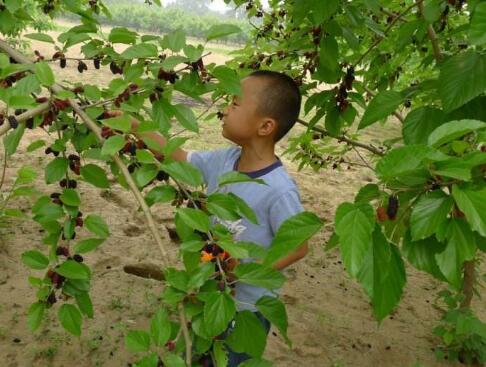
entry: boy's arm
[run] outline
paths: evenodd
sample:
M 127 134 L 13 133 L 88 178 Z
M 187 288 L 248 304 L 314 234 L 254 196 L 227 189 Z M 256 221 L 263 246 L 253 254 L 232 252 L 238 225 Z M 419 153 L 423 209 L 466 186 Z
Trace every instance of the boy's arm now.
M 146 132 L 140 133 L 136 132 L 137 129 L 140 123 L 137 119 L 131 117 L 131 133 L 137 137 L 141 139 L 147 138 L 157 143 L 162 147 L 166 145 L 166 138 L 160 134 L 153 132 Z M 177 161 L 187 161 L 188 152 L 180 148 L 178 148 L 172 153 L 171 158 Z M 121 111 L 110 111 L 109 114 L 110 117 L 114 117 L 122 115 L 124 113 Z M 150 149 L 150 150 L 158 160 L 162 160 L 162 155 L 160 152 Z
M 277 270 L 281 270 L 303 258 L 308 252 L 308 241 L 306 241 L 296 250 L 285 257 L 281 259 L 272 265 L 273 268 Z

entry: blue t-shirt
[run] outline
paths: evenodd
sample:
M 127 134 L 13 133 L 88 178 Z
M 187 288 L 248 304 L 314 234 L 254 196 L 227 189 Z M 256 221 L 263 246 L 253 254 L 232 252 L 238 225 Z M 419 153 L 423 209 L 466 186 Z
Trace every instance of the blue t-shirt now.
M 226 221 L 221 221 L 233 234 L 234 239 L 238 241 L 251 241 L 268 249 L 276 232 L 283 221 L 304 210 L 301 204 L 299 192 L 296 183 L 279 160 L 273 164 L 263 169 L 247 173 L 250 177 L 264 180 L 266 185 L 250 182 L 232 184 L 223 186 L 218 190 L 217 180 L 220 175 L 235 170 L 241 153 L 241 147 L 233 146 L 233 147 L 207 151 L 190 151 L 187 160 L 201 171 L 207 187 L 207 193 L 210 194 L 216 191 L 225 193 L 231 192 L 243 199 L 254 211 L 258 220 L 258 224 L 253 223 L 244 218 L 234 222 Z M 238 311 L 245 310 L 256 311 L 254 304 L 261 297 L 265 295 L 274 296 L 275 294 L 265 289 L 237 282 L 235 290 Z M 273 291 L 278 294 L 279 289 Z

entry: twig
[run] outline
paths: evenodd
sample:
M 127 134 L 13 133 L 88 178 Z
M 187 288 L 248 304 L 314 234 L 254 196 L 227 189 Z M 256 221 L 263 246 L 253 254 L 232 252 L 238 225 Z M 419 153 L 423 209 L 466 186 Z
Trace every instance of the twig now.
M 350 139 L 343 135 L 337 137 L 333 136 L 326 130 L 319 127 L 315 126 L 310 127 L 309 123 L 302 120 L 298 118 L 297 122 L 304 126 L 308 127 L 310 129 L 321 133 L 322 135 L 334 138 L 340 142 L 344 142 L 349 145 L 359 147 L 367 150 L 377 155 L 382 156 L 385 154 L 382 151 L 372 146 Z
M 442 54 L 440 48 L 438 39 L 434 29 L 433 28 L 432 24 L 428 24 L 427 30 L 428 36 L 431 41 L 433 49 L 434 56 L 437 62 L 439 63 L 442 59 Z M 421 15 L 423 17 L 424 8 L 423 5 L 423 1 L 417 1 L 418 8 Z
M 399 20 L 407 13 L 413 8 L 423 2 L 423 0 L 419 0 L 415 3 L 414 3 L 406 8 L 403 12 L 397 15 L 390 23 L 386 28 L 383 33 L 384 36 L 386 36 L 388 33 L 398 21 Z M 358 60 L 355 64 L 355 65 L 359 65 L 364 59 L 385 37 L 382 37 L 375 40 L 375 41 Z
M 3 186 L 5 178 L 7 162 L 7 149 L 8 148 L 4 147 L 4 160 L 2 170 L 2 175 L 0 181 L 0 191 Z
M 364 164 L 365 166 L 366 167 L 374 171 L 373 167 L 371 167 L 371 166 L 364 158 L 360 153 L 358 149 L 355 148 L 357 147 L 352 146 L 352 148 L 357 154 Z
M 192 365 L 192 344 L 188 329 L 183 306 L 182 303 L 178 303 L 178 309 L 180 320 L 182 331 L 184 338 L 185 342 L 186 358 L 186 364 L 188 367 Z

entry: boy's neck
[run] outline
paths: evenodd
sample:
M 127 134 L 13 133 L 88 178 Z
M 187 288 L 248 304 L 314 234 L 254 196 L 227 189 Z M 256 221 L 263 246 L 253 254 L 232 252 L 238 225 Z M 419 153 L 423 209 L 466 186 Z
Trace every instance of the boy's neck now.
M 236 169 L 241 172 L 251 172 L 259 170 L 269 166 L 277 161 L 278 159 L 275 154 L 274 145 L 266 145 L 256 146 L 242 146 L 241 153 Z

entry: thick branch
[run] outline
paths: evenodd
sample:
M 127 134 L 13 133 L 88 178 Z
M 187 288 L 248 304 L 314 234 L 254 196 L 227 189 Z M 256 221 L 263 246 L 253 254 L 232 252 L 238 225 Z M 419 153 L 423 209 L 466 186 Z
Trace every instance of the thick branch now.
M 460 308 L 470 308 L 474 290 L 475 274 L 475 263 L 474 259 L 469 261 L 464 262 L 463 275 L 464 275 L 463 279 L 463 283 L 462 292 L 464 297 L 461 303 Z
M 34 108 L 23 113 L 17 116 L 15 116 L 17 121 L 20 123 L 22 123 L 40 114 L 49 110 L 50 108 L 50 104 L 46 102 L 39 105 Z M 0 128 L 0 136 L 1 136 L 8 132 L 11 128 L 7 120 L 8 119 L 5 119 L 4 123 Z
M 306 122 L 298 118 L 297 122 L 309 128 L 322 134 L 322 135 L 334 138 L 341 142 L 344 142 L 352 146 L 358 147 L 369 151 L 376 155 L 383 156 L 384 154 L 382 151 L 370 145 L 369 145 L 350 139 L 343 135 L 336 137 L 329 134 L 326 130 L 316 126 L 310 127 L 308 122 Z
M 437 62 L 440 62 L 442 59 L 442 54 L 440 48 L 438 39 L 432 24 L 428 24 L 427 30 L 428 36 L 431 41 L 433 48 L 434 56 Z M 420 14 L 423 16 L 424 8 L 423 3 L 422 1 L 418 1 L 417 3 Z

